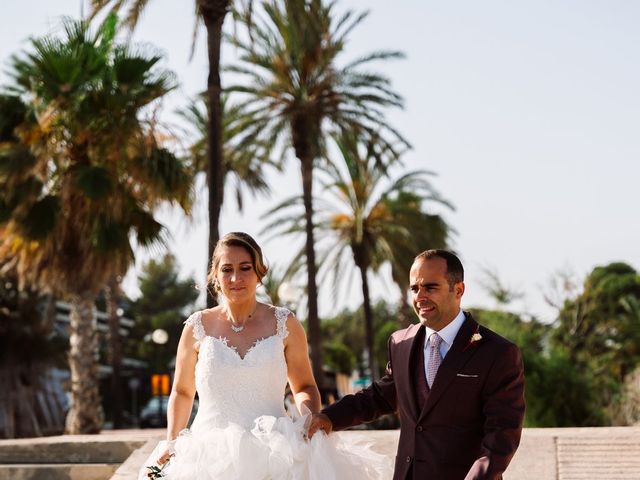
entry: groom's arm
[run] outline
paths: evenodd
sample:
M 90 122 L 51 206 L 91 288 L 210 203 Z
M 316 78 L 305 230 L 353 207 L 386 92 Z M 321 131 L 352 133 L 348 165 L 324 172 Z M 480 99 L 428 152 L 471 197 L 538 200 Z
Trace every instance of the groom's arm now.
M 464 480 L 488 480 L 499 479 L 509 464 L 519 445 L 525 412 L 524 393 L 524 370 L 521 353 L 515 345 L 508 343 L 498 354 L 489 374 L 483 395 L 483 411 L 485 418 L 482 445 L 483 456 L 473 464 Z
M 390 338 L 388 344 L 388 356 L 389 360 L 384 377 L 374 383 L 370 386 L 354 394 L 345 396 L 337 402 L 327 407 L 322 411 L 330 420 L 334 430 L 340 430 L 363 423 L 372 421 L 385 414 L 391 413 L 396 410 L 396 390 L 393 374 L 391 350 L 393 338 Z

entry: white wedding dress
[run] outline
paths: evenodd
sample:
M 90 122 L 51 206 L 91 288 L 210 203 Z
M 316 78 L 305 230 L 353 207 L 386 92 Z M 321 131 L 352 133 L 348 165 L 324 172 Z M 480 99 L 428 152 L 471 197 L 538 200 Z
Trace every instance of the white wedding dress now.
M 185 323 L 193 327 L 194 336 L 200 343 L 198 359 L 195 370 L 196 385 L 199 397 L 199 409 L 191 427 L 180 433 L 175 444 L 175 454 L 162 472 L 164 478 L 172 480 L 387 480 L 392 477 L 392 460 L 372 451 L 368 445 L 349 440 L 348 436 L 316 434 L 310 441 L 305 439 L 304 417 L 293 418 L 287 415 L 284 406 L 284 394 L 287 382 L 287 368 L 284 352 L 284 340 L 288 334 L 286 322 L 290 312 L 286 309 L 274 307 L 276 331 L 273 335 L 259 340 L 242 357 L 227 339 L 206 335 L 201 320 L 201 312 L 195 312 Z M 148 479 L 146 466 L 153 465 L 164 445 L 162 441 L 140 470 L 139 480 Z

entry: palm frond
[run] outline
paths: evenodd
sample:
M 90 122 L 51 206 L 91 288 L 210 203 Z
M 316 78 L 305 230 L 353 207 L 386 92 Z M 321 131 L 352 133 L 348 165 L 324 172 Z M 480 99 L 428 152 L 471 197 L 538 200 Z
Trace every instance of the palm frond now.
M 53 230 L 59 217 L 60 203 L 60 199 L 52 195 L 48 195 L 37 201 L 29 207 L 24 216 L 18 219 L 18 224 L 21 231 L 28 240 L 43 240 Z

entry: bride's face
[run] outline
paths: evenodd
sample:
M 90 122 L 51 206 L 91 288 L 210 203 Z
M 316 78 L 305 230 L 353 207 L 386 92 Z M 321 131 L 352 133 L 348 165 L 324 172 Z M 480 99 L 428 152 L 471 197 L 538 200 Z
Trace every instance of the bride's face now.
M 251 256 L 245 248 L 238 246 L 224 246 L 220 253 L 220 259 L 217 272 L 217 282 L 223 294 L 229 302 L 240 302 L 255 297 L 256 290 L 259 280 L 254 268 Z

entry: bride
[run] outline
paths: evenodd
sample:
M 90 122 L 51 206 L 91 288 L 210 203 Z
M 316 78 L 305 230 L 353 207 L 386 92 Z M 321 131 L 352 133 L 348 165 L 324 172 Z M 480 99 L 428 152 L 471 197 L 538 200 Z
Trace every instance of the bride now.
M 267 272 L 261 249 L 252 237 L 242 231 L 224 235 L 215 248 L 207 280 L 224 300 L 222 305 L 195 313 L 187 319 L 178 347 L 174 382 L 168 405 L 167 441 L 159 444 L 140 471 L 139 480 L 161 477 L 171 480 L 296 480 L 387 479 L 391 477 L 391 461 L 360 444 L 336 436 L 316 435 L 310 440 L 306 440 L 305 417 L 320 410 L 320 395 L 311 371 L 304 328 L 288 309 L 257 302 L 256 289 Z M 284 393 L 288 381 L 298 412 L 288 416 L 284 406 Z M 199 409 L 190 429 L 186 429 L 196 391 L 199 396 Z

